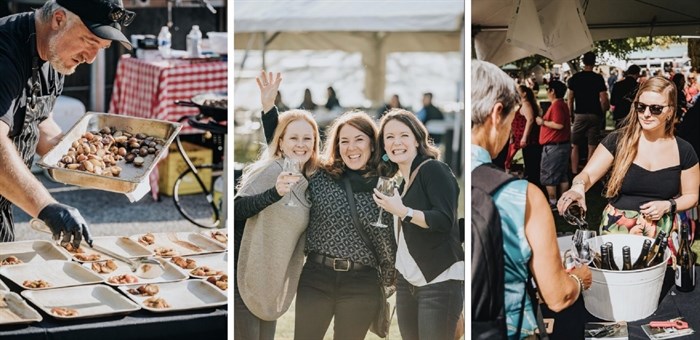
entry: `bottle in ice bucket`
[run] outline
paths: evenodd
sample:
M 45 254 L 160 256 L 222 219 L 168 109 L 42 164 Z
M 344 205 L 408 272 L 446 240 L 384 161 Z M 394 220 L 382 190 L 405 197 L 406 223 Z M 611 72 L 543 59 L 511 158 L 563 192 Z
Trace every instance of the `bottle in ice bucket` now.
M 568 206 L 563 215 L 564 218 L 569 224 L 578 226 L 579 228 L 584 229 L 588 227 L 587 222 L 585 218 L 585 212 L 581 206 L 577 202 L 573 202 Z
M 198 25 L 193 25 L 191 30 L 187 36 L 186 40 L 186 44 L 188 57 L 195 58 L 201 57 L 201 46 L 202 34 L 200 30 Z
M 171 50 L 171 34 L 169 30 L 168 26 L 163 26 L 158 36 L 158 49 L 161 55 L 164 59 L 170 58 Z
M 651 246 L 651 241 L 647 239 L 647 240 L 644 241 L 641 252 L 632 267 L 633 270 L 642 269 L 646 267 L 646 259 L 649 253 Z
M 610 265 L 608 257 L 608 245 L 609 244 L 605 243 L 600 246 L 600 264 L 597 268 L 604 270 L 610 270 Z
M 676 258 L 676 262 L 678 266 L 676 269 L 675 280 L 676 290 L 683 292 L 689 292 L 694 290 L 695 286 L 695 259 L 692 253 L 688 240 L 689 232 L 687 223 L 682 223 L 681 228 L 681 239 L 680 239 L 678 252 Z
M 609 270 L 619 271 L 620 270 L 616 263 L 615 259 L 614 258 L 613 244 L 611 242 L 607 242 L 607 247 L 609 266 Z
M 645 260 L 647 264 L 651 262 L 656 255 L 658 251 L 661 241 L 661 240 L 666 239 L 666 234 L 662 229 L 657 236 L 647 256 L 646 260 Z
M 652 267 L 659 264 L 663 262 L 664 258 L 665 251 L 667 247 L 668 242 L 666 238 L 665 238 L 661 240 L 661 242 L 658 251 L 653 259 L 649 262 L 648 261 L 647 267 Z
M 622 270 L 627 271 L 632 270 L 631 256 L 630 252 L 630 247 L 628 246 L 623 246 L 622 250 L 623 254 L 623 263 Z

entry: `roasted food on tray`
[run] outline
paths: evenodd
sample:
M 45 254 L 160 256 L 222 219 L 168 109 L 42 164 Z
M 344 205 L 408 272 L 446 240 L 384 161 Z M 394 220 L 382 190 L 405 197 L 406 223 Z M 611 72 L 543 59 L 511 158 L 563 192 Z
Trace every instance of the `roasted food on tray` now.
M 151 308 L 160 308 L 158 309 L 170 308 L 170 306 L 165 299 L 161 298 L 153 297 L 151 297 L 143 301 L 144 305 Z
M 67 317 L 78 316 L 79 314 L 77 310 L 65 307 L 55 307 L 51 309 L 51 313 L 52 313 L 59 316 Z
M 178 252 L 171 248 L 159 247 L 157 247 L 154 252 L 155 254 L 156 255 L 165 257 L 176 256 L 178 255 Z
M 218 277 L 214 276 L 207 277 L 207 281 L 215 285 L 220 289 L 223 290 L 227 290 L 228 286 L 228 276 L 225 274 Z
M 86 254 L 80 253 L 78 254 L 74 254 L 73 256 L 76 260 L 84 262 L 88 262 L 97 261 L 101 259 L 101 255 L 99 254 Z
M 118 284 L 126 284 L 137 283 L 139 282 L 137 277 L 133 275 L 129 274 L 124 274 L 120 275 L 114 276 L 108 278 L 107 280 L 109 283 Z
M 103 274 L 110 273 L 114 271 L 118 266 L 114 261 L 110 259 L 103 262 L 96 262 L 92 263 L 91 268 L 98 273 Z
M 184 269 L 195 269 L 196 267 L 196 261 L 188 258 L 176 256 L 175 256 L 171 258 L 171 262 Z
M 190 273 L 195 276 L 212 276 L 225 274 L 221 271 L 218 271 L 207 266 L 200 266 L 191 271 Z
M 86 132 L 78 139 L 73 142 L 67 153 L 63 155 L 57 166 L 63 168 L 85 171 L 99 175 L 108 176 L 119 176 L 123 169 L 116 164 L 123 159 L 126 164 L 130 163 L 138 167 L 142 166 L 144 162 L 144 157 L 158 153 L 166 142 L 162 139 L 140 133 L 133 134 L 113 128 L 105 127 L 98 131 Z
M 220 231 L 212 231 L 211 233 L 211 237 L 216 240 L 222 243 L 226 243 L 228 242 L 228 238 L 226 234 Z
M 155 236 L 151 233 L 147 233 L 139 238 L 139 242 L 145 245 L 150 245 L 154 243 L 155 241 Z
M 135 289 L 129 289 L 128 292 L 134 295 L 140 295 L 155 296 L 159 291 L 159 287 L 156 285 L 151 284 L 147 284 L 138 287 Z
M 0 264 L 1 265 L 11 265 L 22 264 L 23 262 L 18 258 L 14 256 L 9 256 L 3 260 L 2 261 Z
M 63 247 L 69 252 L 73 254 L 77 254 L 84 253 L 84 251 L 81 247 L 75 248 L 74 248 L 70 242 Z
M 37 289 L 38 288 L 47 288 L 51 287 L 51 284 L 43 280 L 39 279 L 40 280 L 25 280 L 22 285 L 24 286 L 24 287 Z

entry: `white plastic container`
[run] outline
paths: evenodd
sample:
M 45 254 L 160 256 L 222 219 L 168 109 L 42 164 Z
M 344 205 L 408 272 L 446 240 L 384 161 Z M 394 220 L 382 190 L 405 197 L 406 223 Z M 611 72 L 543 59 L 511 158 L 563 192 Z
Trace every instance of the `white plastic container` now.
M 186 44 L 188 57 L 193 58 L 198 58 L 202 56 L 201 49 L 202 32 L 200 30 L 198 25 L 193 25 L 191 30 L 187 36 Z
M 583 294 L 586 309 L 594 316 L 601 319 L 611 321 L 634 321 L 648 317 L 656 311 L 662 287 L 668 260 L 672 254 L 666 249 L 664 262 L 653 267 L 629 271 L 613 271 L 590 268 L 592 275 L 592 285 Z M 622 267 L 622 249 L 625 245 L 630 247 L 633 264 L 638 257 L 645 239 L 655 240 L 643 236 L 624 234 L 611 234 L 596 237 L 589 241 L 590 247 L 598 252 L 602 243 L 612 242 L 614 247 L 614 258 L 619 267 Z
M 158 36 L 158 49 L 160 53 L 161 57 L 165 59 L 170 58 L 171 50 L 171 40 L 172 36 L 169 30 L 168 26 L 163 26 Z

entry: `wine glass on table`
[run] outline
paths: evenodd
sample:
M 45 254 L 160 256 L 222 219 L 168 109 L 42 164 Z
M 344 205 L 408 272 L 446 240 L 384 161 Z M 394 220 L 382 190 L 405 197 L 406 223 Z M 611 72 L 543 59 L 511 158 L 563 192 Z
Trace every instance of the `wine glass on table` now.
M 299 160 L 295 158 L 289 157 L 285 157 L 283 164 L 283 172 L 290 173 L 286 176 L 289 181 L 297 182 L 301 179 L 302 175 L 302 171 L 303 163 Z M 293 192 L 290 190 L 289 194 L 288 192 L 289 197 L 284 206 L 293 207 L 299 206 L 293 201 Z
M 385 195 L 389 196 L 393 196 L 394 190 L 394 182 L 391 178 L 382 176 L 378 178 L 378 183 L 377 181 L 376 189 Z M 387 228 L 389 225 L 383 224 L 381 219 L 383 211 L 383 208 L 380 207 L 380 212 L 378 218 L 376 222 L 370 224 L 370 225 L 381 228 Z

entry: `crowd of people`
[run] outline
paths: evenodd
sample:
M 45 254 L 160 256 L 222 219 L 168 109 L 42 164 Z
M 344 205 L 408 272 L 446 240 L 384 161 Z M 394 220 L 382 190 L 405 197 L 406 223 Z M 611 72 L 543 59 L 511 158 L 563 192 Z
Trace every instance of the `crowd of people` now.
M 440 155 L 418 115 L 401 108 L 398 99 L 378 122 L 362 110 L 343 113 L 328 126 L 323 144 L 308 107 L 282 112 L 275 105 L 282 75 L 263 72 L 257 79 L 263 111 L 262 120 L 268 146 L 258 160 L 245 169 L 234 203 L 234 260 L 236 264 L 234 287 L 234 337 L 244 339 L 274 339 L 276 320 L 290 307 L 291 297 L 296 296 L 294 331 L 294 339 L 323 339 L 332 319 L 334 339 L 364 339 L 384 300 L 384 293 L 395 291 L 399 330 L 403 339 L 453 339 L 463 310 L 464 292 L 464 252 L 459 230 L 458 207 L 459 186 L 450 168 L 439 160 Z M 379 179 L 401 182 L 388 192 L 377 191 Z M 284 166 L 292 159 L 304 165 L 298 174 Z M 294 208 L 285 204 L 289 201 L 295 202 Z
M 609 103 L 605 78 L 592 71 L 596 56 L 590 52 L 583 55 L 584 70 L 569 77 L 568 84 L 555 80 L 548 82 L 546 90 L 550 104 L 542 116 L 528 86 L 519 85 L 494 65 L 480 61 L 472 61 L 472 171 L 481 165 L 494 162 L 501 152 L 510 158 L 517 148 L 522 148 L 526 168 L 534 162 L 528 158 L 539 158 L 539 173 L 525 169 L 526 180 L 516 180 L 504 185 L 491 196 L 498 210 L 504 238 L 506 301 L 516 301 L 508 292 L 521 290 L 508 288 L 523 285 L 531 273 L 544 303 L 553 311 L 568 306 L 576 300 L 576 285 L 582 281 L 581 289 L 587 289 L 591 273 L 585 264 L 570 271 L 574 280 L 566 280 L 553 222 L 553 211 L 563 215 L 571 204 L 577 204 L 587 211 L 586 193 L 595 183 L 605 179 L 603 195 L 608 201 L 600 221 L 595 221 L 599 234 L 615 233 L 636 234 L 654 238 L 663 231 L 670 243 L 678 244 L 681 222 L 688 218 L 685 212 L 697 208 L 700 185 L 700 170 L 697 153 L 698 119 L 700 108 L 685 104 L 694 91 L 687 91 L 682 74 L 669 78 L 657 76 L 642 80 L 639 66 L 630 65 L 623 79 L 614 83 Z M 510 338 L 526 338 L 537 327 L 533 322 L 531 304 L 506 303 L 507 331 Z M 617 129 L 605 135 L 603 131 L 605 113 L 611 106 Z M 578 165 L 577 145 L 588 144 L 588 157 L 582 169 Z M 536 141 L 528 138 L 532 132 L 531 116 L 539 127 L 539 137 Z M 524 151 L 531 143 L 539 145 L 541 152 L 538 156 Z M 544 264 L 537 252 L 546 252 L 545 259 L 555 259 Z M 551 300 L 552 292 L 568 298 Z M 546 200 L 537 184 L 545 186 Z M 565 283 L 548 288 L 551 281 Z

